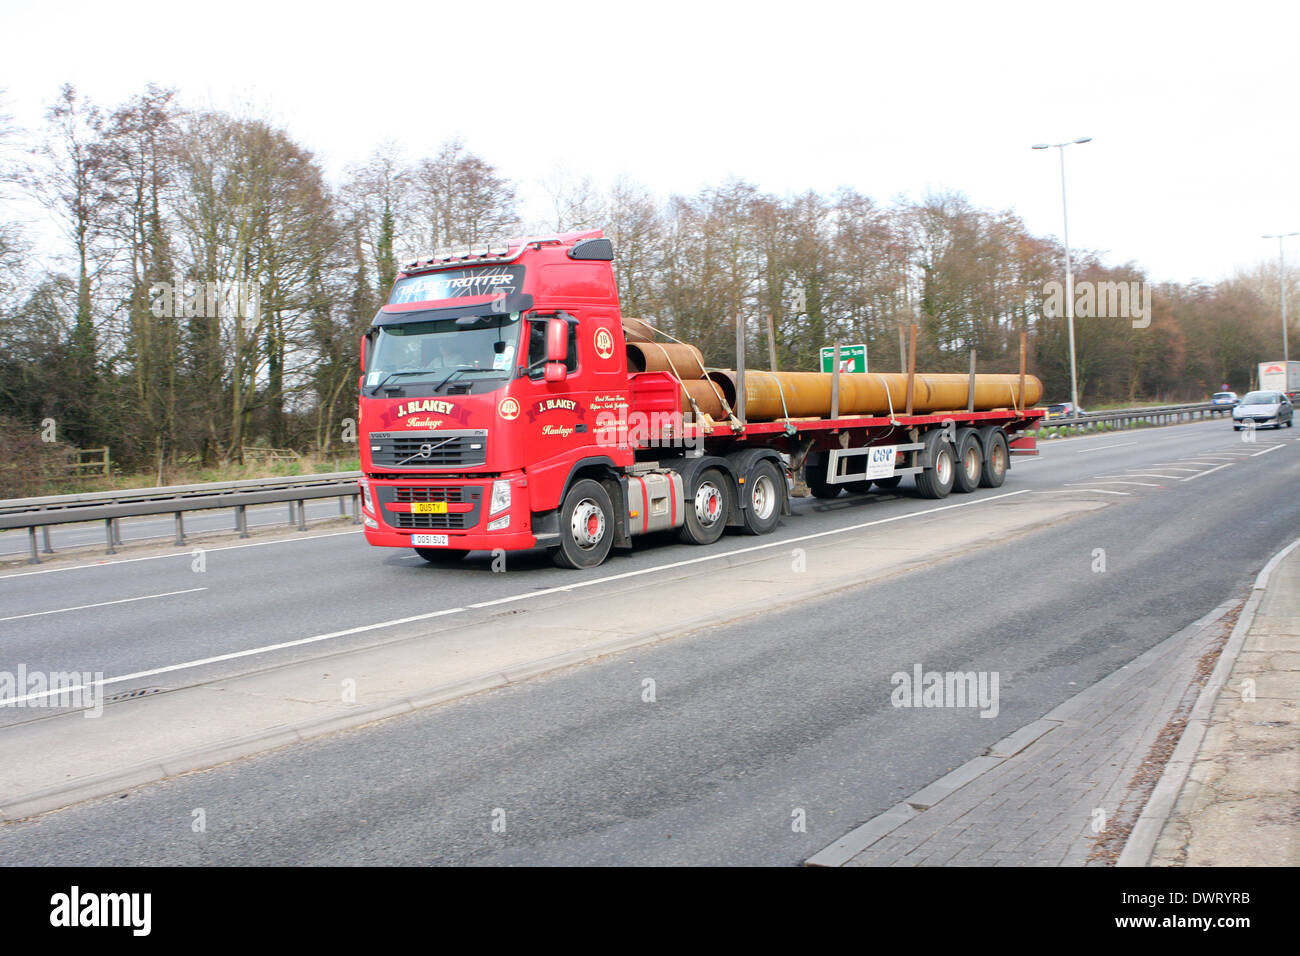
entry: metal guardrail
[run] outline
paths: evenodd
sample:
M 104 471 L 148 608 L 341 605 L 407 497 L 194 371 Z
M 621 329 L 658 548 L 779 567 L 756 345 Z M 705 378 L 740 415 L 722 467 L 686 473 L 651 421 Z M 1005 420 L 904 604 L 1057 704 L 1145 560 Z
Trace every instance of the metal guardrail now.
M 347 514 L 345 502 L 351 498 L 352 524 L 360 524 L 358 479 L 361 472 L 344 472 L 291 478 L 253 479 L 180 486 L 86 493 L 0 501 L 0 530 L 28 528 L 31 564 L 40 563 L 39 553 L 53 553 L 48 531 L 52 525 L 105 521 L 106 554 L 116 554 L 115 545 L 123 544 L 117 522 L 122 518 L 172 513 L 175 521 L 175 546 L 185 546 L 183 512 L 232 508 L 235 513 L 235 528 L 241 538 L 248 537 L 246 508 L 251 505 L 289 503 L 289 522 L 306 531 L 305 501 L 338 496 L 341 516 Z M 37 547 L 37 528 L 41 529 L 43 549 Z
M 1110 430 L 1097 427 L 1103 424 L 1109 424 L 1118 429 L 1128 428 L 1140 423 L 1155 425 L 1166 425 L 1231 414 L 1233 406 L 1213 403 L 1194 403 L 1188 404 L 1114 410 L 1068 417 L 1044 418 L 1039 426 L 1040 430 L 1059 427 L 1087 431 Z M 1058 436 L 1041 436 L 1046 440 Z

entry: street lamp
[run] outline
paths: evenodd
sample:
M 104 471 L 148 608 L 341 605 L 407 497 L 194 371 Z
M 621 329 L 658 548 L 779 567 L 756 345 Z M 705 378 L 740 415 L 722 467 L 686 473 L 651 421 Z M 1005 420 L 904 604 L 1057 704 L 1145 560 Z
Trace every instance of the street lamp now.
M 1286 364 L 1289 358 L 1288 349 L 1288 341 L 1286 295 L 1286 281 L 1284 261 L 1284 239 L 1300 235 L 1300 231 L 1284 234 L 1265 234 L 1262 238 L 1271 239 L 1277 238 L 1279 245 L 1279 280 L 1281 295 L 1281 311 L 1283 346 L 1283 356 L 1284 368 L 1290 368 Z
M 1072 414 L 1078 415 L 1079 405 L 1077 387 L 1075 338 L 1074 331 L 1074 304 L 1072 268 L 1068 235 L 1068 211 L 1066 201 L 1066 186 L 1064 156 L 1064 148 L 1069 145 L 1083 144 L 1091 141 L 1091 137 L 1081 137 L 1072 141 L 1054 144 L 1043 143 L 1035 144 L 1032 148 L 1036 150 L 1054 147 L 1060 149 L 1064 241 L 1066 265 L 1066 303 L 1070 366 Z

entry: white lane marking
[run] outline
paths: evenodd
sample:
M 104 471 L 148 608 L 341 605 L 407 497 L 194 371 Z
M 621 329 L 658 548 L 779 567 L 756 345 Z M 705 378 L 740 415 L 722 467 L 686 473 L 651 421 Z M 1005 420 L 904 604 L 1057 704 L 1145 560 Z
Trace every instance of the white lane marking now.
M 1094 448 L 1079 450 L 1074 453 L 1078 454 L 1091 453 L 1097 451 L 1120 447 L 1125 447 L 1140 444 L 1137 442 L 1127 442 L 1102 446 Z
M 1127 496 L 1131 496 L 1131 492 L 1116 491 L 1093 488 L 1075 488 L 1040 491 L 1032 492 L 1039 494 L 1064 493 L 1072 493 L 1082 491 L 1113 495 Z
M 1146 466 L 1147 467 L 1161 467 L 1171 471 L 1178 471 L 1195 473 L 1200 471 L 1200 468 L 1195 468 L 1177 467 L 1164 464 L 1156 464 L 1158 465 Z M 1128 469 L 1130 472 L 1139 470 L 1136 468 Z
M 0 700 L 0 706 L 13 705 L 59 693 L 68 693 L 85 689 L 92 686 L 101 687 L 216 663 L 237 659 L 400 625 L 464 612 L 469 609 L 476 609 L 558 593 L 575 591 L 582 588 L 721 559 L 829 536 L 841 534 L 912 518 L 922 517 L 954 509 L 974 506 L 1026 494 L 1028 489 L 980 499 L 913 512 L 849 526 L 693 558 L 565 585 L 531 591 L 486 602 L 421 614 L 219 655 L 104 679 L 73 687 L 64 687 L 23 697 Z
M 1107 480 L 1105 481 L 1094 482 L 1097 484 L 1103 484 L 1112 485 L 1116 484 L 1127 485 L 1133 485 L 1147 487 L 1154 487 L 1159 488 L 1164 486 L 1154 483 L 1133 481 L 1127 480 Z M 1084 484 L 1082 481 L 1081 483 L 1065 483 L 1068 485 L 1074 486 Z
M 1181 480 L 1181 476 L 1156 473 L 1134 472 L 1118 475 L 1102 475 L 1094 476 L 1094 478 L 1125 478 L 1148 477 L 1153 477 L 1172 480 Z
M 1256 457 L 1279 449 L 1285 446 L 1278 444 L 1263 450 L 1251 454 L 1250 457 Z
M 1226 460 L 1229 461 L 1235 460 L 1235 458 L 1228 456 L 1203 456 L 1209 460 L 1180 459 L 1178 464 L 1186 464 L 1206 466 L 1214 465 Z
M 58 609 L 21 614 L 0 618 L 0 622 L 4 622 L 39 616 L 63 613 L 159 598 L 207 590 L 206 587 L 195 588 L 109 601 Z
M 1182 481 L 1194 480 L 1227 467 L 1231 467 L 1234 463 L 1226 463 L 1224 464 L 1201 472 L 1197 474 L 1180 479 Z
M 7 574 L 0 574 L 0 582 L 10 579 L 36 575 L 94 568 L 111 567 L 131 563 L 172 558 L 192 559 L 192 549 L 175 553 L 147 556 L 110 561 L 104 561 L 88 564 Z M 308 541 L 343 535 L 362 534 L 362 529 L 311 535 L 222 547 L 204 548 L 207 553 L 235 550 L 268 545 Z

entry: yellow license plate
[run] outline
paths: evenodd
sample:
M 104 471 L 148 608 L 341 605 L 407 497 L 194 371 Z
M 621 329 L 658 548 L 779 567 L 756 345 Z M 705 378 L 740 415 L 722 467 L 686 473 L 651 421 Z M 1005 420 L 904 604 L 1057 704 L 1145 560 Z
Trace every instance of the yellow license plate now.
M 445 514 L 448 510 L 448 504 L 445 502 L 422 502 L 412 504 L 412 513 L 421 514 Z

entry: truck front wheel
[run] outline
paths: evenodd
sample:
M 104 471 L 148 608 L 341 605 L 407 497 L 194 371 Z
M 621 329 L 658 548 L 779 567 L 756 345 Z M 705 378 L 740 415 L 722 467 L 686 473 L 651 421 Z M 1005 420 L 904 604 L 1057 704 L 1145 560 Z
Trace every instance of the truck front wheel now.
M 613 509 L 608 492 L 598 481 L 583 479 L 575 483 L 566 495 L 561 507 L 560 522 L 560 547 L 552 552 L 552 557 L 557 566 L 574 569 L 594 568 L 604 561 L 611 548 L 615 531 Z
M 685 503 L 684 523 L 677 533 L 682 543 L 702 545 L 710 544 L 718 540 L 724 531 L 731 508 L 731 482 L 718 468 L 708 468 L 699 475 Z

